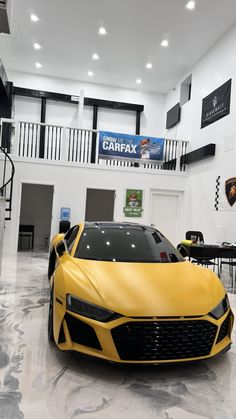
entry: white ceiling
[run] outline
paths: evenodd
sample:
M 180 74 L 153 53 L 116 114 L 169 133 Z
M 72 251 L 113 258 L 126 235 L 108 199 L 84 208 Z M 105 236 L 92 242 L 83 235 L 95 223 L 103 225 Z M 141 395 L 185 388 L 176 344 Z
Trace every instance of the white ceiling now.
M 21 71 L 117 86 L 157 92 L 166 92 L 185 76 L 200 59 L 236 23 L 236 0 L 196 0 L 196 10 L 190 11 L 185 8 L 187 0 L 14 0 L 12 35 L 0 34 L 0 56 L 6 68 Z M 98 35 L 99 26 L 106 26 L 107 36 Z M 36 23 L 31 22 L 30 13 L 34 13 L 41 19 Z M 169 48 L 160 47 L 160 43 L 166 37 L 169 41 Z M 41 51 L 34 51 L 33 42 L 38 42 L 42 47 Z M 99 54 L 101 60 L 95 61 L 91 59 L 94 52 Z M 154 68 L 148 71 L 145 67 L 147 62 L 152 62 Z M 39 62 L 44 66 L 40 69 L 35 69 L 35 62 Z M 141 78 L 143 82 L 141 86 L 136 84 L 136 78 Z M 92 78 L 88 76 L 88 69 L 95 73 Z

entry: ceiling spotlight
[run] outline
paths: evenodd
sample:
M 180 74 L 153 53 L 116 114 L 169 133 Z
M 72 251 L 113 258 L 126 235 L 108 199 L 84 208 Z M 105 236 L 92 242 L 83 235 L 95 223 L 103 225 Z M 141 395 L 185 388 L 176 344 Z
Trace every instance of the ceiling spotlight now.
M 99 58 L 98 54 L 94 53 L 92 56 L 93 61 L 94 60 L 98 60 Z
M 137 84 L 142 84 L 142 81 L 139 77 L 136 81 Z
M 169 43 L 167 39 L 165 39 L 161 42 L 161 46 L 164 47 L 168 47 Z
M 196 9 L 195 8 L 195 1 L 190 1 L 186 4 L 186 8 L 190 10 Z
M 147 63 L 146 66 L 147 69 L 152 69 L 153 65 L 152 67 L 152 63 Z
M 39 20 L 38 16 L 34 14 L 31 14 L 30 17 L 32 22 L 38 22 Z
M 98 33 L 101 35 L 106 35 L 107 33 L 105 28 L 104 27 L 100 27 Z
M 36 43 L 34 43 L 34 49 L 36 50 L 40 50 L 42 48 L 40 44 Z
M 42 64 L 38 62 L 35 63 L 36 68 L 42 68 Z
M 88 76 L 93 76 L 95 74 L 91 71 L 88 71 Z

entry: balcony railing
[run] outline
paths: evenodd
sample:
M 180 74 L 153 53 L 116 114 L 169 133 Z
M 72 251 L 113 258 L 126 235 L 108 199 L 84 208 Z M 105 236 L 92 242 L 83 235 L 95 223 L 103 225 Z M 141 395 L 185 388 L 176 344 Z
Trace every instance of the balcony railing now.
M 7 140 L 3 136 L 4 129 L 5 124 L 11 127 L 11 132 L 10 145 L 8 147 L 13 155 L 30 159 L 39 158 L 54 161 L 63 161 L 82 164 L 87 164 L 94 163 L 99 165 L 110 166 L 137 167 L 140 163 L 132 163 L 132 161 L 106 160 L 100 159 L 98 155 L 98 151 L 99 131 L 93 130 L 74 128 L 55 125 L 22 121 L 17 121 L 2 119 L 1 122 L 2 127 L 1 132 L 0 145 L 6 145 Z M 164 146 L 164 158 L 162 162 L 152 163 L 142 163 L 143 169 L 181 171 L 185 171 L 185 165 L 180 163 L 182 156 L 187 153 L 188 142 L 184 141 L 169 139 L 165 139 Z M 92 156 L 92 148 L 96 153 Z M 5 131 L 9 132 L 9 129 Z

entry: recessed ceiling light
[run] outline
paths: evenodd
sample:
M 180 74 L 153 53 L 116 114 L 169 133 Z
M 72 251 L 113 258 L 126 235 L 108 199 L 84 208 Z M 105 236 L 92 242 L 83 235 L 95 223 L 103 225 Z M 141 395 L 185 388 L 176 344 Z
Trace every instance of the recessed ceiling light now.
M 93 76 L 95 74 L 91 71 L 88 71 L 88 76 Z
M 35 63 L 36 68 L 42 68 L 42 64 L 38 62 Z
M 161 46 L 164 47 L 168 47 L 169 43 L 167 39 L 165 39 L 161 42 Z
M 136 81 L 137 84 L 142 84 L 142 81 L 139 77 Z
M 30 17 L 32 22 L 38 22 L 39 20 L 38 16 L 34 14 L 31 14 Z
M 39 50 L 42 48 L 40 44 L 36 43 L 34 43 L 34 49 Z
M 93 61 L 94 60 L 98 60 L 99 58 L 98 54 L 94 53 L 92 56 Z
M 152 62 L 151 64 L 150 62 L 146 64 L 146 68 L 148 69 L 152 69 Z
M 107 33 L 105 28 L 104 27 L 100 27 L 98 33 L 101 35 L 106 35 Z
M 196 9 L 195 8 L 195 1 L 190 1 L 186 4 L 186 8 L 190 10 Z

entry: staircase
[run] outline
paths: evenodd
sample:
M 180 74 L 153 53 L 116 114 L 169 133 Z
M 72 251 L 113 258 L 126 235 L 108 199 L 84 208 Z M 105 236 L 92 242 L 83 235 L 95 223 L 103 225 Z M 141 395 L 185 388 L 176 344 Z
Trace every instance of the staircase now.
M 4 148 L 0 147 L 0 156 L 2 156 L 1 161 L 0 159 L 2 174 L 1 172 L 2 181 L 2 185 L 0 188 L 0 196 L 6 199 L 6 206 L 5 210 L 6 214 L 5 216 L 5 220 L 11 220 L 12 206 L 13 183 L 13 180 L 15 172 L 15 168 L 13 162 L 10 157 L 8 153 L 6 152 Z

